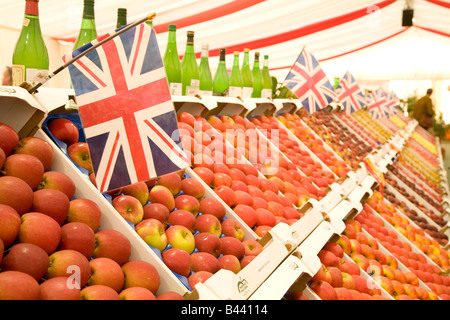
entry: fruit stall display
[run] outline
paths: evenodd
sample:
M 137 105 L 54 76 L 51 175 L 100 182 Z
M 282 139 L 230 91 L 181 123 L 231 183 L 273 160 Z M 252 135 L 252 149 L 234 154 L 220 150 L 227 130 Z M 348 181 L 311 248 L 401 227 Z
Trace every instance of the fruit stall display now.
M 0 180 L 0 213 L 6 223 L 0 229 L 1 246 L 0 299 L 9 299 L 296 299 L 449 299 L 448 255 L 446 237 L 429 219 L 442 228 L 446 216 L 432 216 L 444 208 L 440 200 L 443 191 L 428 176 L 439 178 L 440 171 L 418 175 L 407 153 L 418 154 L 433 167 L 438 164 L 435 142 L 419 130 L 409 133 L 405 121 L 392 120 L 401 130 L 397 133 L 374 121 L 368 121 L 366 112 L 349 116 L 326 111 L 306 116 L 303 111 L 241 114 L 221 110 L 227 114 L 188 112 L 189 108 L 176 108 L 181 140 L 192 165 L 185 169 L 101 194 L 96 187 L 81 125 L 76 121 L 77 113 L 60 113 L 45 110 L 30 131 L 24 131 L 22 122 L 2 120 L 0 154 L 2 173 Z M 368 157 L 385 160 L 376 162 L 386 174 L 386 186 L 382 186 L 363 161 Z M 428 189 L 420 191 L 420 185 L 410 186 L 401 183 L 404 171 L 401 164 Z M 395 192 L 421 198 L 401 201 Z M 396 144 L 398 162 L 393 162 L 390 145 Z M 25 100 L 33 110 L 37 101 L 27 96 Z M 428 200 L 426 206 L 420 204 L 423 199 Z

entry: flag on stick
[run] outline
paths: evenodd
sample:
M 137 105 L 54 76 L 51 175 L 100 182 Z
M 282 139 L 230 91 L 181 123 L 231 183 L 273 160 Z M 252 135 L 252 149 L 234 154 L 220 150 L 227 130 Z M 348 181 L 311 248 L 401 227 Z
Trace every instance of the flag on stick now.
M 341 79 L 336 89 L 337 97 L 340 103 L 344 106 L 347 113 L 352 113 L 362 108 L 366 105 L 367 101 L 363 91 L 358 84 L 351 73 L 348 70 L 345 75 Z

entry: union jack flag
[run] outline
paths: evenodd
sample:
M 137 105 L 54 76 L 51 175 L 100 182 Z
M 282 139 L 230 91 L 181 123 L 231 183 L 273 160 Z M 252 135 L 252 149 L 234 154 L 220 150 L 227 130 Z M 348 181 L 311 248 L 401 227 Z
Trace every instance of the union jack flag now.
M 167 173 L 179 170 L 189 165 L 177 133 L 178 125 L 154 29 L 144 23 L 139 25 L 104 43 L 69 66 L 69 70 L 79 109 L 79 113 L 90 152 L 97 184 L 100 192 L 111 190 L 140 181 L 145 181 Z M 72 52 L 72 58 L 110 35 L 108 34 Z M 67 60 L 71 57 L 63 57 Z
M 346 112 L 352 113 L 362 108 L 366 105 L 367 101 L 363 91 L 358 84 L 351 73 L 347 71 L 343 78 L 341 78 L 340 82 L 336 89 L 337 98 L 344 107 Z
M 325 107 L 330 103 L 336 100 L 336 94 L 332 85 L 328 79 L 320 65 L 314 56 L 304 50 L 302 51 L 288 74 L 283 84 L 293 91 L 301 102 L 303 106 L 309 113 L 313 113 Z
M 389 117 L 392 115 L 389 109 L 387 102 L 386 95 L 382 89 L 383 88 L 380 88 L 374 91 L 371 91 L 367 97 L 368 101 L 367 100 L 368 109 L 371 114 L 375 119 L 379 119 L 383 117 Z

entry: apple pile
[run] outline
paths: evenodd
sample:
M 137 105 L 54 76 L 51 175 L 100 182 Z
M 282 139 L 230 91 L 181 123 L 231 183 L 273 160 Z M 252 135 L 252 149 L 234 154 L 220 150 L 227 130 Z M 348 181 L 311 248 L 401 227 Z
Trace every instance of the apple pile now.
M 120 232 L 110 229 L 100 230 L 101 210 L 94 201 L 82 198 L 75 198 L 76 187 L 70 177 L 63 173 L 51 170 L 54 157 L 54 149 L 46 141 L 36 137 L 27 137 L 20 140 L 16 132 L 7 124 L 0 124 L 0 149 L 2 174 L 0 180 L 0 300 L 60 300 L 137 299 L 174 298 L 177 294 L 172 292 L 156 296 L 160 283 L 159 274 L 153 265 L 144 261 L 130 261 L 131 249 L 130 241 Z
M 277 116 L 277 119 L 289 130 L 321 160 L 321 161 L 327 165 L 329 169 L 335 173 L 339 177 L 345 176 L 350 169 L 348 165 L 341 159 L 337 159 L 335 155 L 325 147 L 324 142 L 320 138 L 316 138 L 311 128 L 309 127 L 301 121 L 301 117 L 297 114 L 292 114 L 287 113 Z
M 345 111 L 342 111 L 338 112 L 334 112 L 333 115 L 337 118 L 339 119 L 349 127 L 351 127 L 354 132 L 361 138 L 364 138 L 375 150 L 381 144 L 380 142 L 373 133 L 363 126 L 353 118 L 350 114 Z
M 253 260 L 263 249 L 262 245 L 254 239 L 244 239 L 244 232 L 237 221 L 226 217 L 226 209 L 220 201 L 213 198 L 205 197 L 205 189 L 202 183 L 188 176 L 182 170 L 161 176 L 151 181 L 145 182 L 139 182 L 122 188 L 111 193 L 113 206 L 122 217 L 129 222 L 136 232 L 161 258 L 167 267 L 177 275 L 185 278 L 189 286 L 193 289 L 198 282 L 204 282 L 215 273 L 221 269 L 227 269 L 237 274 Z
M 372 117 L 368 111 L 363 109 L 359 109 L 351 114 L 351 117 L 361 124 L 365 128 L 368 130 L 383 144 L 393 136 L 393 132 L 388 129 L 377 120 Z

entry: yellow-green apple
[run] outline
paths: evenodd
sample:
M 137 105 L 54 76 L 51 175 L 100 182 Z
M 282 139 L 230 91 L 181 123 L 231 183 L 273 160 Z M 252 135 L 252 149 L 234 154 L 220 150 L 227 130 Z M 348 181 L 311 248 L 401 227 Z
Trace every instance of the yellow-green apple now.
M 186 178 L 181 181 L 181 189 L 183 192 L 185 194 L 193 196 L 199 200 L 200 200 L 204 197 L 205 193 L 205 189 L 203 185 L 198 181 L 192 178 Z
M 8 205 L 9 206 L 16 210 L 19 215 L 29 212 L 33 202 L 33 190 L 26 182 L 19 178 L 11 176 L 2 176 L 0 179 L 0 204 Z
M 191 270 L 194 272 L 202 271 L 206 271 L 210 272 L 214 274 L 216 272 L 220 269 L 220 265 L 217 258 L 211 254 L 206 252 L 196 252 L 192 254 L 191 254 L 190 258 L 191 262 Z
M 246 205 L 252 207 L 253 207 L 254 202 L 253 198 L 248 192 L 240 190 L 235 190 L 236 198 L 236 206 L 240 204 Z
M 241 241 L 234 237 L 229 236 L 225 236 L 220 238 L 220 240 L 222 244 L 222 254 L 225 255 L 230 254 L 234 255 L 239 259 L 244 255 L 245 251 L 244 245 Z
M 236 203 L 236 196 L 234 190 L 229 187 L 223 185 L 216 188 L 214 188 L 214 192 L 230 207 L 234 207 Z
M 49 258 L 47 253 L 42 248 L 30 243 L 17 243 L 10 247 L 1 264 L 2 271 L 20 271 L 28 274 L 38 281 L 44 276 L 49 266 Z
M 365 244 L 361 244 L 361 254 L 365 256 L 367 259 L 372 260 L 370 259 L 375 259 L 375 256 L 373 250 L 369 245 Z
M 310 289 L 316 293 L 322 300 L 337 300 L 337 295 L 334 289 L 331 285 L 331 284 L 325 281 L 317 281 L 310 284 Z
M 155 295 L 159 289 L 160 283 L 160 276 L 156 268 L 150 263 L 146 261 L 138 260 L 132 260 L 122 265 L 122 270 L 124 274 L 125 279 L 124 284 L 124 289 L 137 286 L 146 288 L 151 291 Z
M 404 284 L 394 279 L 390 279 L 394 291 L 393 292 L 393 297 L 396 298 L 401 295 L 405 294 Z
M 342 234 L 346 236 L 350 239 L 356 239 L 356 231 L 352 225 L 348 224 L 346 224 L 346 227 L 342 233 Z
M 413 299 L 418 299 L 419 297 L 416 288 L 419 286 L 416 286 L 416 287 L 410 284 L 406 283 L 407 284 L 403 284 L 404 289 L 405 293 Z
M 156 296 L 156 300 L 185 300 L 185 298 L 180 294 L 174 291 L 165 291 L 167 292 L 160 293 L 160 294 Z
M 226 210 L 222 203 L 216 199 L 212 198 L 204 198 L 200 200 L 199 205 L 199 211 L 203 214 L 210 214 L 216 216 L 221 222 L 223 218 L 224 218 L 226 214 Z
M 341 287 L 336 287 L 334 288 L 337 296 L 337 300 L 353 300 L 353 297 L 347 288 Z
M 378 249 L 374 249 L 373 251 L 374 255 L 374 259 L 379 262 L 379 263 L 383 265 L 383 264 L 387 264 L 386 256 L 382 251 Z
M 257 219 L 257 215 L 256 210 L 251 207 L 247 205 L 241 204 L 237 204 L 233 211 L 251 228 L 253 228 L 256 224 Z
M 275 216 L 269 210 L 262 208 L 258 208 L 255 210 L 256 214 L 256 226 L 268 226 L 272 227 L 275 226 L 276 222 Z
M 247 239 L 242 242 L 242 243 L 244 246 L 245 251 L 244 254 L 246 256 L 255 256 L 259 254 L 263 251 L 263 248 L 260 242 L 259 242 L 254 239 Z
M 124 282 L 124 275 L 120 265 L 115 261 L 109 258 L 104 258 L 96 258 L 89 261 L 91 273 L 87 285 L 90 286 L 95 285 L 99 285 L 99 284 L 108 286 L 115 290 L 116 292 L 120 292 L 122 290 Z
M 37 188 L 40 189 L 54 189 L 58 190 L 62 192 L 67 196 L 69 200 L 72 200 L 76 190 L 76 187 L 73 181 L 69 176 L 64 173 L 57 171 L 45 171 L 42 178 Z
M 112 259 L 120 265 L 122 265 L 128 261 L 131 255 L 131 244 L 128 238 L 120 232 L 116 230 L 110 229 L 105 229 L 99 231 L 95 233 L 95 248 L 94 252 L 92 256 L 94 258 L 104 257 Z
M 331 285 L 334 287 L 342 287 L 343 283 L 342 273 L 339 268 L 335 267 L 327 267 L 328 270 L 331 275 Z
M 84 255 L 85 255 L 87 259 L 91 258 L 95 248 L 95 234 L 93 230 L 86 224 L 81 222 L 72 222 L 66 223 L 61 227 L 61 237 L 59 245 L 57 250 L 62 250 L 69 249 L 78 251 Z
M 48 122 L 48 128 L 50 132 L 54 137 L 63 142 L 68 146 L 69 146 L 79 141 L 79 131 L 75 123 L 69 119 L 63 118 L 57 118 Z
M 208 186 L 212 186 L 212 183 L 214 179 L 214 172 L 210 169 L 206 167 L 195 167 L 193 170 Z
M 311 279 L 312 282 L 321 281 L 325 281 L 329 283 L 331 283 L 332 279 L 331 274 L 328 270 L 328 268 L 322 263 L 321 267 L 314 275 Z
M 342 278 L 342 287 L 343 287 L 349 290 L 356 290 L 356 287 L 355 282 L 351 274 L 345 272 L 341 272 Z
M 360 254 L 353 254 L 351 257 L 352 260 L 365 272 L 366 272 L 369 266 L 369 262 L 367 258 L 364 255 Z
M 67 217 L 70 206 L 70 201 L 64 193 L 58 190 L 54 189 L 41 189 L 34 192 L 33 202 L 32 206 L 30 210 L 34 212 L 39 212 L 47 215 L 53 218 L 57 222 L 61 225 L 64 223 Z
M 192 274 L 188 277 L 188 283 L 191 288 L 194 289 L 196 284 L 198 283 L 202 283 L 206 282 L 209 278 L 213 276 L 213 273 L 206 271 L 199 271 Z
M 195 230 L 199 232 L 208 232 L 220 237 L 222 233 L 222 228 L 221 224 L 219 220 L 216 216 L 208 214 L 203 214 L 198 216 L 195 220 L 194 230 Z
M 143 208 L 144 212 L 143 219 L 148 219 L 152 218 L 158 220 L 166 226 L 168 224 L 169 214 L 170 213 L 168 208 L 162 204 L 160 203 L 147 203 Z
M 174 248 L 170 248 L 162 252 L 162 260 L 170 270 L 184 277 L 188 277 L 191 271 L 191 261 L 190 254 L 182 249 Z
M 133 196 L 127 195 L 119 195 L 112 200 L 112 205 L 121 216 L 126 220 L 135 225 L 142 221 L 144 213 L 143 207 L 141 203 L 138 199 Z
M 40 290 L 38 281 L 28 274 L 23 272 L 17 271 L 5 271 L 0 273 L 0 300 L 39 300 L 40 296 Z
M 372 278 L 374 279 L 373 280 L 382 288 L 389 294 L 392 296 L 394 292 L 393 286 L 390 279 L 387 278 L 383 276 L 376 276 Z
M 73 250 L 62 250 L 53 252 L 49 257 L 49 267 L 45 275 L 45 279 L 50 279 L 56 277 L 66 276 L 71 278 L 74 282 L 73 281 L 74 286 L 84 287 L 87 283 L 89 279 L 91 270 L 88 259 L 81 253 L 77 251 Z
M 121 189 L 121 192 L 126 195 L 132 196 L 138 199 L 142 205 L 143 206 L 147 203 L 149 194 L 149 191 L 147 185 L 144 181 L 139 182 L 135 183 L 126 186 Z
M 101 218 L 102 213 L 100 207 L 93 201 L 89 199 L 85 198 L 72 199 L 69 204 L 69 208 L 65 223 L 76 222 L 81 222 L 86 224 L 95 232 L 97 232 L 100 226 Z
M 37 245 L 50 255 L 55 251 L 60 241 L 61 235 L 61 227 L 54 219 L 42 213 L 36 212 L 29 212 L 21 216 L 21 224 L 18 236 L 17 241 L 21 243 L 29 243 Z
M 342 248 L 343 252 L 347 254 L 347 255 L 351 253 L 351 244 L 350 240 L 347 236 L 343 235 L 342 234 L 336 242 L 336 244 L 337 244 Z
M 350 256 L 352 256 L 356 254 L 361 254 L 362 252 L 361 245 L 357 240 L 352 238 L 350 241 L 351 247 Z
M 168 243 L 171 247 L 176 248 L 182 249 L 186 251 L 190 254 L 194 251 L 195 247 L 195 240 L 193 235 L 191 231 L 185 227 L 181 225 L 173 225 L 166 229 L 166 235 Z
M 8 205 L 0 204 L 0 221 L 2 222 L 0 225 L 0 239 L 3 241 L 4 249 L 8 248 L 12 244 L 16 238 L 18 234 L 20 229 L 21 221 L 20 217 L 16 210 Z
M 27 154 L 10 154 L 6 159 L 3 168 L 4 174 L 8 176 L 13 176 L 21 179 L 29 185 L 32 190 L 36 189 L 42 179 L 44 172 L 44 168 L 42 163 L 37 157 Z
M 81 289 L 77 288 L 70 287 L 70 281 L 69 277 L 61 276 L 63 277 L 57 277 L 53 278 L 43 281 L 40 285 L 40 300 L 80 300 L 80 295 Z
M 158 178 L 156 183 L 157 185 L 166 187 L 171 193 L 173 197 L 174 196 L 177 195 L 181 190 L 182 184 L 182 180 L 180 175 L 176 172 L 173 172 L 166 174 L 159 177 Z M 155 201 L 150 200 L 150 201 L 155 202 Z
M 18 134 L 12 127 L 7 124 L 4 123 L 0 123 L 0 147 L 4 152 L 7 157 L 9 154 L 19 142 L 19 138 Z
M 145 288 L 141 287 L 131 287 L 121 291 L 119 294 L 120 299 L 123 300 L 156 300 L 156 298 L 154 294 L 149 290 Z
M 93 167 L 89 149 L 88 144 L 85 142 L 76 142 L 68 147 L 67 150 L 68 155 L 71 160 L 76 164 L 82 168 L 86 169 L 89 173 L 93 172 Z
M 236 256 L 232 255 L 222 255 L 216 260 L 218 260 L 220 269 L 224 269 L 229 270 L 236 274 L 240 272 L 241 270 L 241 264 L 239 260 Z
M 368 284 L 366 279 L 359 275 L 352 275 L 355 285 L 355 290 L 361 293 L 367 293 L 368 295 L 369 291 Z
M 241 270 L 247 266 L 250 262 L 256 258 L 256 256 L 245 256 L 240 259 Z
M 342 258 L 344 253 L 344 252 L 341 246 L 334 242 L 327 242 L 323 248 L 323 250 L 326 250 L 331 252 L 335 254 L 338 258 Z
M 97 284 L 99 285 L 94 285 L 88 286 L 84 288 L 80 291 L 80 300 L 120 300 L 119 294 L 113 289 L 110 287 L 105 285 Z
M 181 195 L 176 196 L 174 200 L 175 206 L 178 209 L 189 211 L 196 216 L 198 214 L 199 208 L 199 200 L 196 198 L 192 196 L 184 194 L 179 194 Z
M 318 256 L 318 257 L 323 264 L 327 267 L 333 266 L 334 267 L 338 267 L 339 265 L 339 258 L 333 253 L 329 251 L 323 249 L 319 251 Z
M 169 213 L 167 221 L 168 225 L 181 225 L 185 227 L 191 231 L 192 233 L 194 230 L 194 226 L 196 221 L 196 217 L 189 211 L 179 209 L 173 211 Z
M 195 247 L 198 251 L 202 252 L 206 252 L 211 254 L 216 257 L 217 257 L 221 254 L 222 250 L 222 245 L 219 236 L 213 234 L 208 232 L 199 232 L 201 233 L 197 233 L 194 237 L 195 241 Z
M 153 203 L 159 203 L 164 205 L 169 209 L 167 210 L 172 211 L 175 207 L 175 200 L 173 195 L 171 191 L 166 187 L 162 185 L 154 185 L 156 186 L 152 187 L 150 191 L 149 190 L 148 200 Z M 178 175 L 174 173 L 174 177 L 176 175 L 179 177 Z
M 419 284 L 419 280 L 418 278 L 413 272 L 409 271 L 405 271 L 404 274 L 405 274 L 406 282 L 414 286 L 418 286 Z
M 229 236 L 234 237 L 241 241 L 243 241 L 245 234 L 242 228 L 238 222 L 236 220 L 232 219 L 225 219 L 221 222 L 222 226 L 222 232 L 225 236 Z
M 167 239 L 164 226 L 160 221 L 156 219 L 151 218 L 149 219 L 145 219 L 140 222 L 135 226 L 135 230 L 140 237 L 149 245 L 161 251 L 165 249 L 167 245 Z
M 394 256 L 390 254 L 386 254 L 386 265 L 387 265 L 393 269 L 395 269 L 394 270 L 398 268 L 398 264 L 397 260 Z

